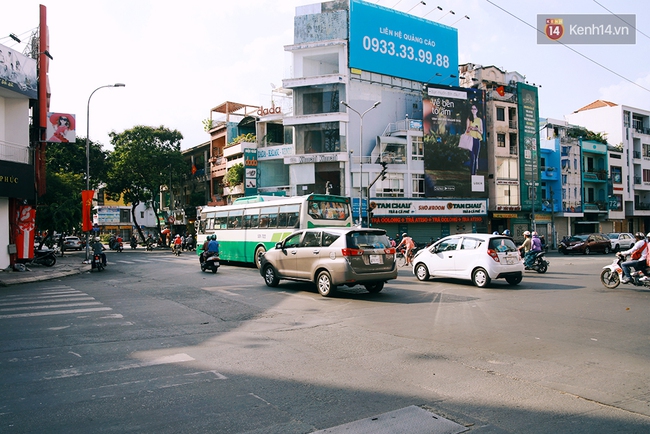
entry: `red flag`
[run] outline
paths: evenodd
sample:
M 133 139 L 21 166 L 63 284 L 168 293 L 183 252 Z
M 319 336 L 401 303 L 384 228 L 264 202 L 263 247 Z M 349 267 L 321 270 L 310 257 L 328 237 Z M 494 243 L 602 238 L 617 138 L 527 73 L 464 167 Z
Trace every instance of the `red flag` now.
M 90 231 L 93 227 L 91 218 L 91 214 L 92 202 L 94 194 L 94 190 L 82 190 L 82 231 Z
M 501 96 L 503 96 L 505 95 L 505 91 L 504 86 L 500 86 L 496 88 L 497 93 Z

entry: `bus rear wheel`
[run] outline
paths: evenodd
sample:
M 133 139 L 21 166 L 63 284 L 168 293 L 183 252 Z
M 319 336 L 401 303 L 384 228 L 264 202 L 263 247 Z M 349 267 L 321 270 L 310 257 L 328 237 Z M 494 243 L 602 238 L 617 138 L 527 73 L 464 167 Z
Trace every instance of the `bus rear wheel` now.
M 263 246 L 259 246 L 255 249 L 254 258 L 255 264 L 258 269 L 260 269 L 261 265 L 261 264 L 260 260 L 262 255 L 266 252 L 266 248 Z

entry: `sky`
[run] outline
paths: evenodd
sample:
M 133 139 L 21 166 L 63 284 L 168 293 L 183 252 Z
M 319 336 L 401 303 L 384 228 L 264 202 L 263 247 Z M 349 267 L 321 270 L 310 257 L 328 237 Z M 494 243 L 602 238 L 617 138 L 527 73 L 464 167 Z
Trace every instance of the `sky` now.
M 184 137 L 180 148 L 187 149 L 209 141 L 201 121 L 210 118 L 211 109 L 226 101 L 269 107 L 273 96 L 272 89 L 292 74 L 291 57 L 283 48 L 293 43 L 293 21 L 296 6 L 319 3 L 313 0 L 187 0 L 183 1 L 117 0 L 20 0 L 4 6 L 0 19 L 0 43 L 22 52 L 30 35 L 39 25 L 39 4 L 46 5 L 52 57 L 50 67 L 51 111 L 76 114 L 77 135 L 85 137 L 87 127 L 90 139 L 111 150 L 109 132 L 121 132 L 137 125 L 162 126 L 180 131 Z M 558 119 L 598 99 L 650 110 L 650 11 L 645 0 L 408 0 L 368 0 L 373 3 L 458 28 L 459 63 L 471 63 L 518 72 L 539 87 L 540 116 Z M 636 43 L 632 45 L 543 45 L 537 43 L 537 14 L 611 14 L 636 15 Z M 124 83 L 124 88 L 105 88 L 93 93 L 99 86 Z M 7 36 L 12 32 L 23 41 L 19 44 Z M 90 121 L 86 116 L 90 97 Z

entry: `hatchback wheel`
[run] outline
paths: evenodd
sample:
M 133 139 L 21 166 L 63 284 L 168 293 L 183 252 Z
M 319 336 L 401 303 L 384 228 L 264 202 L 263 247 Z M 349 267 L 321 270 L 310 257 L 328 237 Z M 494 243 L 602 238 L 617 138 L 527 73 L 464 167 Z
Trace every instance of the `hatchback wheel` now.
M 419 262 L 416 266 L 415 270 L 415 274 L 418 280 L 422 281 L 426 281 L 429 279 L 430 275 L 428 269 L 425 264 Z
M 604 254 L 608 254 L 610 253 L 610 249 L 609 246 L 606 246 L 604 250 Z
M 522 280 L 522 276 L 520 275 L 518 276 L 512 276 L 506 277 L 506 281 L 511 285 L 518 285 Z
M 331 295 L 336 289 L 336 285 L 333 285 L 330 274 L 326 271 L 322 271 L 318 273 L 316 284 L 319 292 L 323 297 L 327 297 Z
M 264 271 L 264 279 L 267 286 L 271 287 L 275 287 L 279 284 L 279 279 L 274 269 L 271 265 L 267 265 Z
M 589 255 L 590 253 L 590 248 L 588 247 L 586 247 L 583 253 L 586 255 Z
M 482 268 L 477 268 L 472 274 L 472 280 L 475 285 L 480 288 L 483 288 L 490 284 L 490 278 L 486 270 Z

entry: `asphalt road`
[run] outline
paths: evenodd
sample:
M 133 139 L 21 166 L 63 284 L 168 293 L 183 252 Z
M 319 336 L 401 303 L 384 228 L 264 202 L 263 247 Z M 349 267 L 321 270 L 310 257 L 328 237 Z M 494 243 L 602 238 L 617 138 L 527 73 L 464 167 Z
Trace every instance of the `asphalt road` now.
M 444 279 L 419 282 L 407 268 L 379 294 L 371 295 L 362 288 L 343 289 L 332 298 L 323 298 L 310 285 L 282 282 L 278 288 L 266 288 L 256 268 L 223 265 L 217 274 L 201 273 L 196 255 L 126 250 L 123 254 L 109 253 L 109 267 L 102 273 L 93 272 L 52 281 L 0 288 L 0 432 L 310 433 L 415 405 L 458 423 L 470 432 L 491 433 L 605 432 L 650 433 L 650 291 L 627 286 L 607 290 L 599 282 L 600 269 L 613 260 L 613 255 L 562 257 L 552 255 L 548 274 L 528 273 L 516 288 L 497 280 L 489 288 L 479 289 L 467 282 Z

